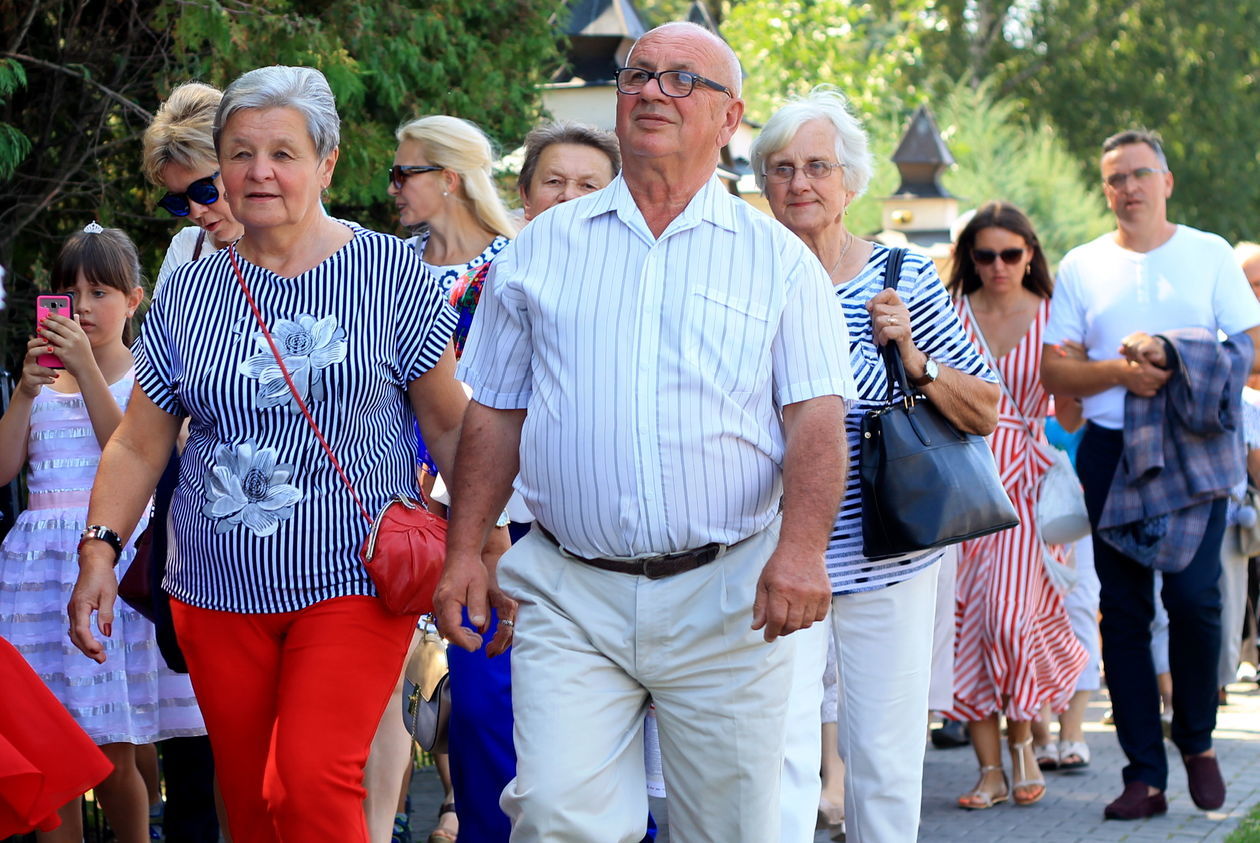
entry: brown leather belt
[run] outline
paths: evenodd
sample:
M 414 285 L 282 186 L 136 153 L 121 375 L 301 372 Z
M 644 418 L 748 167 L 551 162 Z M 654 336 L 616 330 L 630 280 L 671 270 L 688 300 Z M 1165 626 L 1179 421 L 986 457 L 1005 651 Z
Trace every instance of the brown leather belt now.
M 670 554 L 631 560 L 600 558 L 588 558 L 577 556 L 564 549 L 550 532 L 535 520 L 533 528 L 571 558 L 596 568 L 613 572 L 642 576 L 652 579 L 659 579 L 687 572 L 703 566 L 715 560 L 722 550 L 723 544 L 713 543 L 691 550 Z

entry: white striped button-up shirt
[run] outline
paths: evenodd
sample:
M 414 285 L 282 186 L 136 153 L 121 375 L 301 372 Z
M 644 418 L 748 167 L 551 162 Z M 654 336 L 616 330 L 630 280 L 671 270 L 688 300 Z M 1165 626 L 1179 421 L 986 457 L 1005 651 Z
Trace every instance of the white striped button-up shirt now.
M 653 236 L 621 176 L 605 189 L 551 209 L 532 222 L 494 262 L 458 372 L 478 402 L 495 409 L 526 409 L 517 485 L 531 511 L 567 549 L 580 556 L 626 558 L 680 551 L 713 542 L 734 543 L 767 526 L 779 509 L 785 440 L 780 407 L 824 395 L 854 396 L 844 318 L 822 266 L 793 233 L 710 180 L 658 238 Z

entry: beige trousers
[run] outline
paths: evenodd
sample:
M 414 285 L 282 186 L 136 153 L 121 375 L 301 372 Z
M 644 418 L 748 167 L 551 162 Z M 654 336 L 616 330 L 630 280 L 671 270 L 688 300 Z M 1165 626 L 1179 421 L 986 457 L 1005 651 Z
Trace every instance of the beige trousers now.
M 780 831 L 779 790 L 795 644 L 791 636 L 768 645 L 751 627 L 753 594 L 762 568 L 778 541 L 778 522 L 700 569 L 658 580 L 603 571 L 566 556 L 535 530 L 506 552 L 499 565 L 499 584 L 520 603 L 512 661 L 513 704 L 517 775 L 502 793 L 501 806 L 513 822 L 511 840 L 556 843 L 638 843 L 644 836 L 647 807 L 642 725 L 649 695 L 655 701 L 669 806 L 670 838 L 678 843 L 778 840 Z

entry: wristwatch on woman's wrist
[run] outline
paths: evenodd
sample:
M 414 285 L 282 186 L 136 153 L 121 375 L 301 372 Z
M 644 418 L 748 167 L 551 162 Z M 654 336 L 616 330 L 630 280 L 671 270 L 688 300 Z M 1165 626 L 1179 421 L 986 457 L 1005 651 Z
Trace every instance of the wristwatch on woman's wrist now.
M 939 365 L 928 355 L 925 360 L 925 369 L 924 373 L 921 377 L 913 379 L 909 382 L 916 387 L 923 387 L 934 382 L 939 376 Z
M 90 525 L 82 532 L 79 543 L 80 547 L 87 540 L 100 540 L 108 544 L 114 552 L 113 562 L 117 564 L 122 552 L 122 542 L 118 533 L 110 528 L 100 525 Z

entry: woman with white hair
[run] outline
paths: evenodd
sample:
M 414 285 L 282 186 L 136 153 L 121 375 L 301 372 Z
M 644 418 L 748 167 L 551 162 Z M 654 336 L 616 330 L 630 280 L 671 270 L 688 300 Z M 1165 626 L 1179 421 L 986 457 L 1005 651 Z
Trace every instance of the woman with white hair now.
M 847 206 L 865 190 L 873 168 L 865 134 L 838 92 L 822 88 L 781 108 L 769 120 L 752 148 L 752 168 L 775 216 L 809 246 L 831 278 L 848 323 L 851 361 L 860 393 L 845 419 L 850 459 L 845 496 L 825 555 L 833 592 L 832 622 L 840 681 L 839 738 L 846 767 L 845 814 L 848 839 L 858 841 L 913 839 L 918 825 L 928 693 L 939 550 L 873 561 L 863 557 L 859 430 L 865 412 L 884 405 L 888 386 L 879 346 L 896 343 L 912 383 L 960 429 L 984 435 L 994 428 L 999 390 L 982 359 L 969 342 L 930 258 L 914 251 L 907 252 L 894 289 L 883 288 L 890 248 L 856 237 L 844 224 Z
M 366 843 L 363 772 L 368 746 L 399 672 L 417 617 L 388 612 L 357 555 L 369 527 L 299 408 L 267 336 L 365 508 L 377 513 L 396 492 L 417 493 L 412 460 L 412 420 L 417 418 L 441 467 L 450 468 L 467 398 L 454 379 L 449 341 L 455 319 L 413 250 L 399 240 L 327 216 L 321 202 L 339 157 L 339 120 L 328 81 L 315 69 L 275 66 L 247 72 L 224 91 L 213 133 L 226 200 L 245 234 L 236 243 L 175 270 L 153 300 L 136 353 L 136 389 L 124 418 L 103 453 L 79 555 L 80 575 L 71 598 L 71 638 L 87 656 L 103 662 L 105 652 L 88 625 L 94 611 L 107 635 L 117 594 L 113 568 L 120 542 L 133 532 L 175 441 L 182 417 L 191 420 L 169 522 L 176 540 L 163 583 L 212 743 L 231 834 L 236 843 L 288 840 Z

